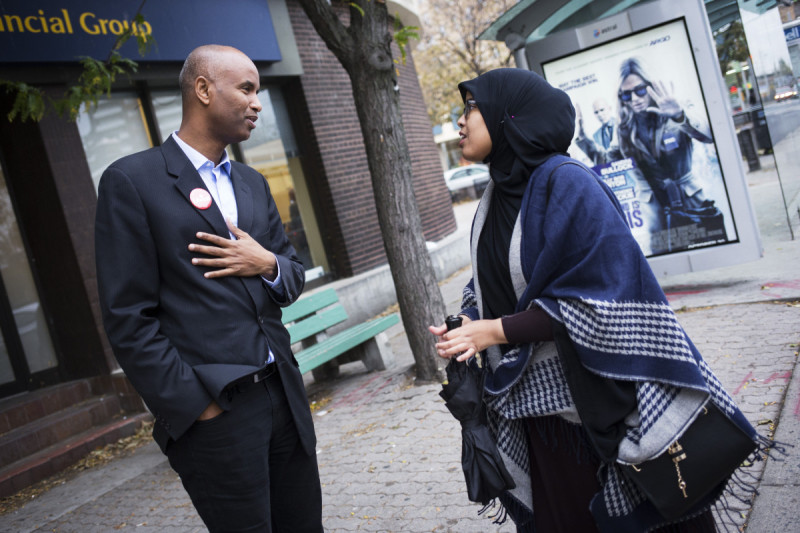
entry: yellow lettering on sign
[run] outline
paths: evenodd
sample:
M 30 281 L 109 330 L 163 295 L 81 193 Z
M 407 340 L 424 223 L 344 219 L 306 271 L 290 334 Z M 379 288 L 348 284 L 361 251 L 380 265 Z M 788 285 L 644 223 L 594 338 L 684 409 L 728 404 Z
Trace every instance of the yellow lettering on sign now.
M 39 11 L 38 9 L 39 19 L 41 22 L 42 27 L 42 31 L 45 33 L 49 33 L 49 28 L 48 28 L 46 19 L 45 19 L 43 10 L 40 9 Z
M 69 34 L 74 33 L 69 13 L 66 8 L 61 8 L 61 17 L 57 16 L 47 17 L 42 9 L 37 10 L 38 15 L 0 15 L 0 32 L 38 33 Z M 130 28 L 133 34 L 138 36 L 142 35 L 146 36 L 152 34 L 152 26 L 146 20 L 141 24 L 123 19 L 110 19 L 98 18 L 93 12 L 83 12 L 79 18 L 79 25 L 81 30 L 90 35 L 106 35 L 111 34 L 119 36 Z
M 41 29 L 36 28 L 35 29 L 31 23 L 31 19 L 36 20 L 38 18 L 34 15 L 32 15 L 30 16 L 25 17 L 24 21 L 24 25 L 27 30 L 32 33 L 40 33 Z
M 86 19 L 89 18 L 95 19 L 96 18 L 94 14 L 90 12 L 85 12 L 81 14 L 79 19 L 79 23 L 83 31 L 91 35 L 98 35 L 101 31 L 95 23 L 91 27 L 87 26 Z
M 18 30 L 16 30 L 20 32 L 24 32 L 22 21 L 20 17 L 16 15 L 6 15 L 4 16 L 6 23 L 7 31 L 14 32 L 13 24 L 12 23 L 16 20 Z
M 17 31 L 21 33 L 55 33 L 59 34 L 68 33 L 73 33 L 73 30 L 67 9 L 62 9 L 63 19 L 57 16 L 47 17 L 42 9 L 37 10 L 38 15 L 30 15 L 26 16 L 16 15 L 4 15 L 0 16 L 0 32 L 13 32 Z
M 72 34 L 73 33 L 73 29 L 71 23 L 67 9 L 62 9 L 62 13 L 64 17 L 64 21 L 66 26 L 67 32 L 68 33 Z
M 152 27 L 148 21 L 144 21 L 141 26 L 140 26 L 133 22 L 133 31 L 134 35 L 138 35 L 141 33 L 145 35 L 152 35 Z
M 57 17 L 52 17 L 49 19 L 50 27 L 50 31 L 55 34 L 62 34 L 66 32 L 64 25 L 64 21 Z
M 120 21 L 113 18 L 109 23 L 109 30 L 115 35 L 121 35 L 128 27 L 128 23 L 126 20 L 124 24 Z

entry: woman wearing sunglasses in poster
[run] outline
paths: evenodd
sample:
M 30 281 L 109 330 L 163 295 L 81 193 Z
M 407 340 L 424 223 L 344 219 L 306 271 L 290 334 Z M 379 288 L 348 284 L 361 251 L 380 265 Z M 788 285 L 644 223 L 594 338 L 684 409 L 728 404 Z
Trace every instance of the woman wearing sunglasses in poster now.
M 675 98 L 673 85 L 650 79 L 637 58 L 628 58 L 620 66 L 620 86 L 617 94 L 619 110 L 618 145 L 605 150 L 585 138 L 580 121 L 578 135 L 581 147 L 590 146 L 586 154 L 595 159 L 599 157 L 607 162 L 630 157 L 647 184 L 638 195 L 641 201 L 650 206 L 651 215 L 648 220 L 651 254 L 656 254 L 686 249 L 698 244 L 718 242 L 727 240 L 722 213 L 704 193 L 699 179 L 692 172 L 693 141 L 713 143 L 707 124 L 699 124 L 686 111 L 686 107 Z

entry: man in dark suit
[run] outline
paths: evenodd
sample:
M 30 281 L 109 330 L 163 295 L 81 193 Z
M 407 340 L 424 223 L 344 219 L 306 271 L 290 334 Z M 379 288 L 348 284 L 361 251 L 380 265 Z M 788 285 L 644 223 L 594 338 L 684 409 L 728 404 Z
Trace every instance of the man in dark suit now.
M 105 170 L 99 186 L 95 236 L 98 282 L 105 329 L 120 365 L 156 418 L 153 436 L 180 477 L 202 519 L 211 531 L 321 531 L 321 491 L 315 450 L 316 438 L 301 375 L 290 348 L 289 335 L 281 321 L 281 309 L 296 300 L 304 287 L 304 270 L 286 236 L 266 180 L 255 170 L 228 159 L 225 146 L 248 139 L 260 112 L 258 70 L 249 58 L 234 48 L 211 45 L 195 49 L 187 58 L 180 75 L 183 109 L 182 125 L 161 146 L 120 159 Z
M 592 139 L 588 139 L 585 134 L 583 128 L 583 121 L 579 106 L 575 105 L 577 126 L 576 131 L 577 136 L 576 143 L 581 149 L 592 161 L 595 166 L 604 163 L 604 153 L 612 144 L 617 144 L 617 140 L 615 136 L 615 122 L 612 110 L 607 101 L 603 98 L 598 98 L 593 103 L 593 113 L 601 126 L 593 133 Z
M 593 137 L 594 141 L 604 149 L 608 149 L 614 138 L 614 127 L 615 123 L 611 108 L 607 101 L 602 98 L 598 98 L 593 103 L 593 112 L 598 121 L 602 125 L 594 132 Z

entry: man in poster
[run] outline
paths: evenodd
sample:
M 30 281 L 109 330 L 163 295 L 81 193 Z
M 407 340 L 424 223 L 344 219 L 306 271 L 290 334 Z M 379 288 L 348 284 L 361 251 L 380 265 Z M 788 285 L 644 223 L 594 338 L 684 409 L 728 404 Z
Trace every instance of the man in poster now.
M 606 151 L 611 146 L 612 140 L 616 142 L 615 133 L 615 121 L 613 115 L 613 111 L 606 99 L 601 97 L 594 100 L 592 105 L 594 115 L 600 123 L 600 126 L 594 133 L 591 140 L 584 135 L 582 118 L 580 106 L 576 105 L 576 120 L 578 121 L 579 129 L 576 143 L 585 153 L 591 157 L 595 165 L 601 164 L 603 156 L 597 152 L 597 148 L 601 148 Z

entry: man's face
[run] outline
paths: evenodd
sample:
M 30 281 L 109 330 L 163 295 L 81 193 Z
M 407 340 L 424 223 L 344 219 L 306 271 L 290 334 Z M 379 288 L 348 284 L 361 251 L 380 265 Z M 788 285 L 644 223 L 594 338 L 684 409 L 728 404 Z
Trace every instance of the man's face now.
M 210 101 L 208 107 L 211 129 L 209 135 L 227 144 L 241 142 L 249 138 L 262 107 L 257 95 L 260 86 L 258 71 L 250 59 L 239 53 L 231 52 L 220 55 L 210 87 Z
M 602 124 L 606 124 L 611 120 L 612 116 L 611 110 L 607 102 L 603 100 L 598 100 L 593 103 L 593 109 L 596 119 Z

